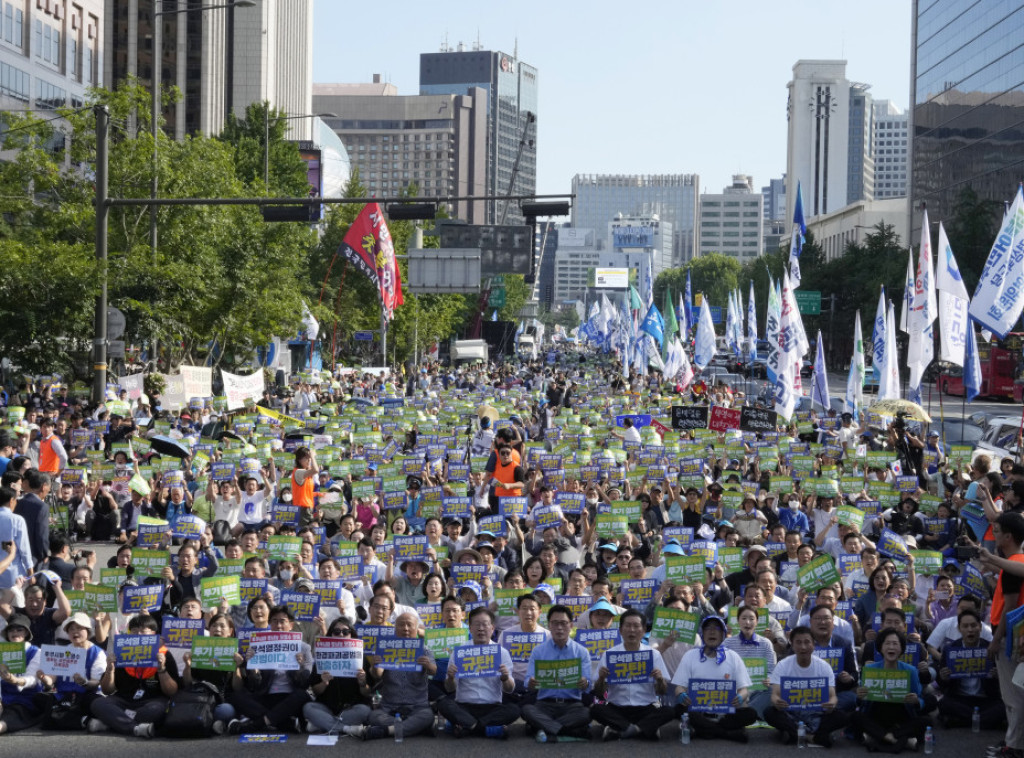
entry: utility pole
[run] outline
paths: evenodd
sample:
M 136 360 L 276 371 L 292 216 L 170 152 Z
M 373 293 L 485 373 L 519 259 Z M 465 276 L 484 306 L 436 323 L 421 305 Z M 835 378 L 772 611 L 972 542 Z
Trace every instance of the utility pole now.
M 107 106 L 99 105 L 95 107 L 96 123 L 95 127 L 97 156 L 95 182 L 95 251 L 100 282 L 100 291 L 96 299 L 93 347 L 93 383 L 92 400 L 94 404 L 101 404 L 105 398 L 107 365 L 107 346 L 106 342 L 107 320 L 107 253 L 109 208 L 107 204 L 108 186 L 108 145 L 110 116 Z

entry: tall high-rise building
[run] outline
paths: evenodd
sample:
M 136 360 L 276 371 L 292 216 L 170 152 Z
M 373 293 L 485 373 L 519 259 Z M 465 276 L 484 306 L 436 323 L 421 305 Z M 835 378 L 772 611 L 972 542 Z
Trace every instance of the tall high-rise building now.
M 889 100 L 878 100 L 873 103 L 873 143 L 875 174 L 875 198 L 880 199 L 907 196 L 908 144 L 908 114 L 902 111 Z
M 911 107 L 911 178 L 908 202 L 914 227 L 919 228 L 921 205 L 925 203 L 933 221 L 951 216 L 962 190 L 970 188 L 983 200 L 1001 201 L 1012 198 L 1021 177 L 1024 164 L 1024 60 L 1019 43 L 1024 36 L 1024 1 L 967 3 L 952 0 L 914 0 L 912 10 Z M 912 229 L 911 237 L 916 240 L 918 232 Z
M 764 199 L 763 216 L 766 222 L 784 220 L 786 211 L 786 176 L 779 178 L 771 179 L 768 185 L 761 188 L 761 194 Z
M 14 2 L 0 2 L 0 108 L 12 110 L 51 110 L 65 106 L 78 107 L 83 104 L 87 88 L 101 85 L 102 26 L 104 15 L 104 0 L 51 0 L 45 3 L 18 0 Z
M 250 103 L 268 101 L 272 107 L 291 116 L 311 116 L 313 3 L 303 0 L 262 0 L 252 7 L 221 7 L 205 11 L 197 0 L 105 0 L 104 34 L 106 42 L 103 60 L 105 86 L 115 87 L 133 75 L 145 86 L 152 87 L 154 70 L 153 37 L 154 12 L 160 11 L 160 75 L 161 89 L 175 84 L 182 93 L 182 101 L 164 108 L 165 130 L 177 140 L 194 133 L 213 135 L 221 132 L 228 114 L 242 115 Z M 311 119 L 288 120 L 288 136 L 293 139 L 309 139 L 312 131 Z M 188 12 L 167 13 L 188 7 Z
M 474 86 L 461 95 L 448 94 L 399 96 L 395 87 L 382 83 L 380 75 L 375 75 L 372 84 L 315 84 L 313 91 L 313 111 L 325 114 L 324 119 L 342 139 L 354 167 L 359 169 L 360 181 L 375 196 L 394 196 L 414 184 L 419 195 L 459 197 L 486 195 L 488 117 L 486 92 Z M 485 202 L 456 201 L 447 210 L 456 218 L 475 224 L 486 223 Z
M 516 52 L 511 54 L 498 51 L 465 50 L 461 44 L 455 50 L 444 48 L 439 52 L 420 54 L 420 95 L 467 95 L 470 88 L 481 88 L 487 96 L 488 124 L 486 194 L 495 196 L 518 195 L 533 195 L 536 191 L 536 150 L 538 91 L 538 69 L 519 60 Z M 485 204 L 486 223 L 523 224 L 524 220 L 517 201 L 493 200 Z
M 700 196 L 699 245 L 699 256 L 716 252 L 738 259 L 741 264 L 762 255 L 764 229 L 763 194 L 753 192 L 753 178 L 746 175 L 734 175 L 732 184 L 720 194 L 704 194 Z
M 857 200 L 874 198 L 874 163 L 871 151 L 871 96 L 867 93 L 868 86 L 851 82 L 846 77 L 846 62 L 839 60 L 800 60 L 793 67 L 793 79 L 788 84 L 788 126 L 786 186 L 786 218 L 792 218 L 797 182 L 801 184 L 805 217 L 828 213 Z
M 596 242 L 598 250 L 609 249 L 612 245 L 605 232 L 608 222 L 618 214 L 629 215 L 655 215 L 672 226 L 672 266 L 680 266 L 692 259 L 696 248 L 697 205 L 699 190 L 699 176 L 694 174 L 656 175 L 599 175 L 577 174 L 572 181 L 572 191 L 575 197 L 572 207 L 572 227 L 598 230 Z

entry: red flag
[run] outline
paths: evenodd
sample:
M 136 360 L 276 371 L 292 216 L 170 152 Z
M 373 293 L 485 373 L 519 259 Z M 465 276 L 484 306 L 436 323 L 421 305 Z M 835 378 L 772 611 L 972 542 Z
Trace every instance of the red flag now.
M 340 248 L 345 257 L 363 271 L 378 290 L 386 320 L 390 320 L 396 307 L 404 302 L 401 287 L 401 278 L 391 236 L 379 204 L 370 202 L 363 209 L 348 231 Z

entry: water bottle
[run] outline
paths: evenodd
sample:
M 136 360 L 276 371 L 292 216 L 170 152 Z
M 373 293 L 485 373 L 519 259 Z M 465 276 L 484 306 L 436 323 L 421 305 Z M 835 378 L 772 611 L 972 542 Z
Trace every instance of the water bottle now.
M 382 696 L 379 689 L 374 689 L 372 695 L 372 705 L 373 709 L 378 709 L 382 701 Z
M 800 721 L 798 725 L 797 736 L 797 746 L 799 750 L 807 747 L 807 732 L 806 727 L 803 721 Z
M 972 718 L 971 728 L 973 733 L 979 733 L 981 728 L 981 720 L 980 711 L 979 707 L 975 707 L 973 711 Z
M 691 738 L 691 729 L 689 721 L 688 714 L 683 714 L 680 727 L 680 743 L 684 745 L 690 744 Z
M 544 743 L 548 742 L 548 736 L 544 730 L 539 730 L 536 735 L 536 741 L 539 743 Z
M 924 753 L 931 755 L 934 751 L 934 735 L 931 726 L 927 726 L 924 738 Z
M 445 730 L 445 719 L 442 713 L 439 710 L 436 715 L 433 728 L 433 732 L 435 736 L 444 732 Z
M 396 712 L 394 720 L 394 739 L 396 744 L 402 743 L 404 738 L 404 728 L 402 722 L 401 713 Z

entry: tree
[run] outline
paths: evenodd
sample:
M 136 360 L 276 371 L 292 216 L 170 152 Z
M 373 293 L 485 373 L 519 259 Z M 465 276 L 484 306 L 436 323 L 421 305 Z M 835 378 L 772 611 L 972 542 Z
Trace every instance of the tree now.
M 958 264 L 967 292 L 973 292 L 983 269 L 996 234 L 1002 211 L 1002 204 L 997 201 L 981 199 L 971 186 L 965 186 L 961 191 L 953 211 L 953 216 L 944 223 L 948 238 Z
M 737 259 L 717 253 L 711 253 L 695 259 L 684 267 L 665 270 L 656 278 L 653 290 L 654 303 L 662 304 L 666 287 L 671 287 L 673 294 L 685 291 L 687 271 L 691 274 L 692 293 L 695 299 L 698 293 L 702 293 L 712 306 L 726 307 L 729 292 L 736 288 L 741 267 Z

